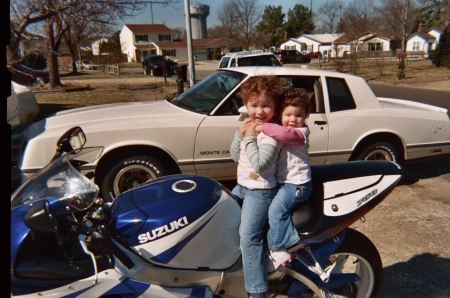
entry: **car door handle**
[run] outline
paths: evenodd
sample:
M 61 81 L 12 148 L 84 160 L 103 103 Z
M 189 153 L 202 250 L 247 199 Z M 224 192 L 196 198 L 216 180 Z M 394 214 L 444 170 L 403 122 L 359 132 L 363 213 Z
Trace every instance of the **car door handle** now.
M 314 125 L 325 125 L 328 123 L 325 121 L 316 121 L 315 120 Z

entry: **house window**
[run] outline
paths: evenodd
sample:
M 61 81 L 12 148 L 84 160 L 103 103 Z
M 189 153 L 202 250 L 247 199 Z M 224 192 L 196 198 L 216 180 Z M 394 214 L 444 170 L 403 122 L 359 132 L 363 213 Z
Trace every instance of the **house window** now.
M 307 45 L 307 51 L 310 53 L 314 52 L 313 51 L 313 45 Z
M 382 51 L 382 44 L 380 43 L 369 43 L 368 46 L 368 51 Z
M 413 42 L 413 46 L 412 50 L 415 51 L 419 51 L 419 44 L 421 43 L 417 42 Z
M 171 36 L 170 34 L 164 35 L 159 34 L 159 41 L 171 41 Z
M 170 50 L 162 50 L 163 55 L 166 56 L 172 56 L 176 57 L 176 50 L 174 49 Z
M 135 41 L 136 43 L 141 42 L 148 42 L 148 36 L 146 35 L 135 35 Z
M 285 48 L 287 50 L 295 50 L 296 49 L 295 45 L 290 46 L 286 45 Z

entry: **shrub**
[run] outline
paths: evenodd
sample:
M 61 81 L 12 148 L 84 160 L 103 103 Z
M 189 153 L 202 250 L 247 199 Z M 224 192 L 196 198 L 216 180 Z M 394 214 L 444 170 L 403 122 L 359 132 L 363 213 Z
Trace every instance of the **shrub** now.
M 344 59 L 335 59 L 334 62 L 335 71 L 343 73 L 344 71 L 345 73 L 345 69 L 346 61 Z
M 450 67 L 450 26 L 447 26 L 444 31 L 441 35 L 439 39 L 439 42 L 435 50 L 431 56 L 431 60 L 434 65 L 438 67 Z
M 404 58 L 400 58 L 399 61 L 398 65 L 397 78 L 400 80 L 405 78 L 405 71 L 404 73 L 405 66 L 405 62 Z
M 220 60 L 221 55 L 218 53 L 213 53 L 212 55 L 212 59 L 215 60 Z

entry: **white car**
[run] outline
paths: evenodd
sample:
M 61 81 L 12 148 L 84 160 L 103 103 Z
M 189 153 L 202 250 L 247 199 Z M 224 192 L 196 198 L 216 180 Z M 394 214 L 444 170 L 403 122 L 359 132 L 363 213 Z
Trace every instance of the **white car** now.
M 270 52 L 264 52 L 260 50 L 253 51 L 245 51 L 228 53 L 224 55 L 221 59 L 217 68 L 239 67 L 256 66 L 270 66 L 281 67 L 282 65 L 275 55 Z
M 77 60 L 75 63 L 78 70 L 91 70 L 93 66 L 94 65 L 92 61 L 88 60 L 82 60 L 80 64 L 80 60 Z
M 80 126 L 86 134 L 87 140 L 86 146 L 102 146 L 105 150 L 96 162 L 82 166 L 85 172 L 95 171 L 95 181 L 100 187 L 104 199 L 111 200 L 120 193 L 148 180 L 165 175 L 177 173 L 188 173 L 204 175 L 220 181 L 235 179 L 237 165 L 231 158 L 229 150 L 235 132 L 240 124 L 239 108 L 243 105 L 237 93 L 241 83 L 253 75 L 272 74 L 285 79 L 287 86 L 305 88 L 310 92 L 313 111 L 307 120 L 310 130 L 310 155 L 312 164 L 318 164 L 367 159 L 380 160 L 389 160 L 398 162 L 450 153 L 450 123 L 447 109 L 409 101 L 376 97 L 365 81 L 360 77 L 341 73 L 312 69 L 273 67 L 238 67 L 218 70 L 180 95 L 169 100 L 101 105 L 62 111 L 29 127 L 26 136 L 26 145 L 18 160 L 17 166 L 25 175 L 29 176 L 47 164 L 54 154 L 56 141 L 65 131 L 74 126 Z

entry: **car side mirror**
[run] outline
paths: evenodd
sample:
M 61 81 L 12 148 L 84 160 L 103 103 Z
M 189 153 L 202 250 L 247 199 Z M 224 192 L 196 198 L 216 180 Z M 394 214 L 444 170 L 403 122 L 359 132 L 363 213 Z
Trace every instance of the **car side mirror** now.
M 246 107 L 247 106 L 243 106 L 239 108 L 238 111 L 240 114 L 239 119 L 238 117 L 238 121 L 242 121 L 248 117 L 248 111 Z
M 57 158 L 62 155 L 63 152 L 69 152 L 74 150 L 78 150 L 82 148 L 86 142 L 86 137 L 83 131 L 80 127 L 77 126 L 70 129 L 57 141 L 57 149 L 55 155 L 52 160 L 56 159 Z

